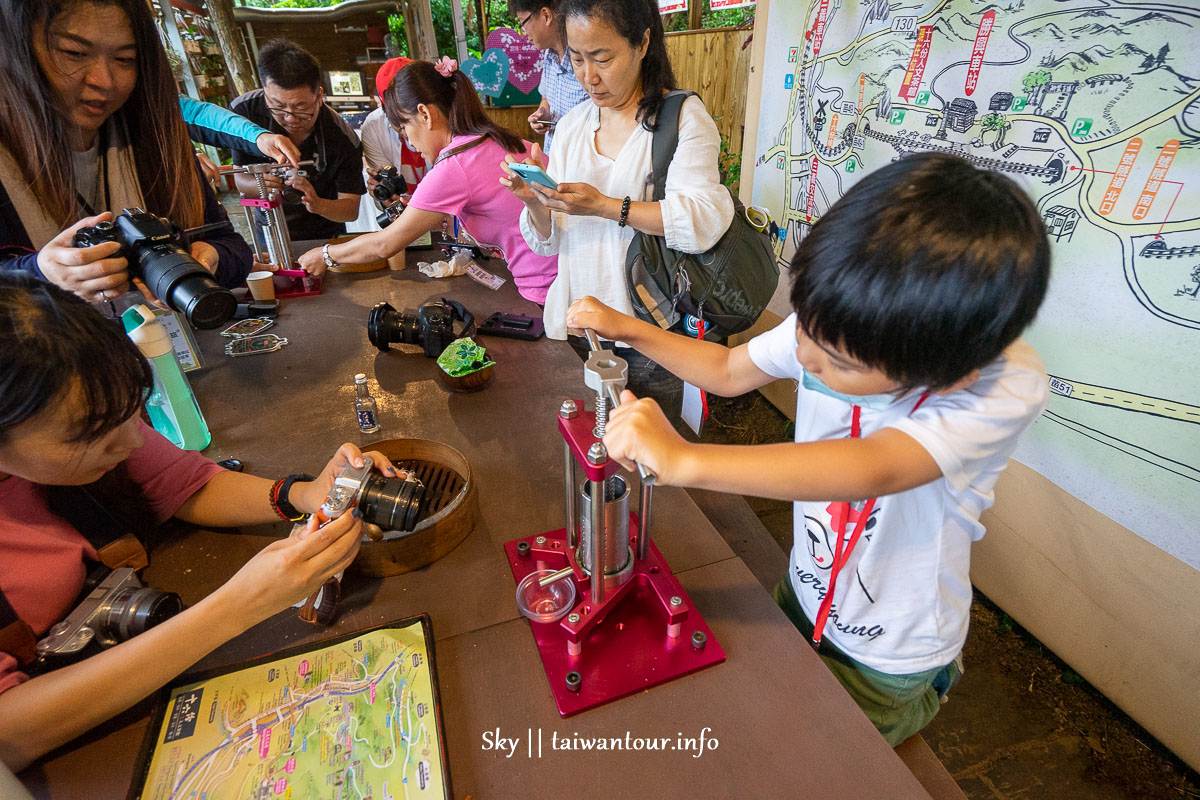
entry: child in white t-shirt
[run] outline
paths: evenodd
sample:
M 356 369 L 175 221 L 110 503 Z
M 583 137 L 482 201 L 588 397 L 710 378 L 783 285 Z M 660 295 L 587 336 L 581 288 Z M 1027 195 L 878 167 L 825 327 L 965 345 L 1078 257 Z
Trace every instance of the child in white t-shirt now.
M 774 329 L 732 349 L 670 333 L 585 298 L 572 305 L 567 323 L 631 345 L 696 386 L 724 396 L 744 393 L 781 377 L 798 381 L 795 443 L 729 447 L 690 443 L 678 436 L 656 404 L 626 392 L 623 405 L 610 415 L 605 445 L 627 467 L 638 461 L 658 473 L 660 483 L 795 500 L 795 535 L 788 574 L 776 589 L 776 599 L 799 629 L 816 642 L 826 663 L 893 747 L 925 726 L 937 712 L 940 698 L 958 678 L 957 658 L 965 641 L 972 597 L 969 575 L 970 545 L 984 534 L 979 515 L 993 503 L 992 489 L 1019 437 L 1041 413 L 1048 399 L 1047 378 L 1040 357 L 1018 337 L 1035 316 L 1049 279 L 1049 245 L 1037 209 L 1011 180 L 948 155 L 925 153 L 893 162 L 860 181 L 817 222 L 793 258 L 791 300 L 795 313 Z

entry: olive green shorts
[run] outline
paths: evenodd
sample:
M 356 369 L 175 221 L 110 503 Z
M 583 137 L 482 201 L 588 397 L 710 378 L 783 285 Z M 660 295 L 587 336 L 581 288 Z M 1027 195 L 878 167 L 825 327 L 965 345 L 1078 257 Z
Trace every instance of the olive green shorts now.
M 961 669 L 955 660 L 944 666 L 913 674 L 893 675 L 881 672 L 854 660 L 825 640 L 818 653 L 827 666 L 892 747 L 896 746 L 925 727 L 938 712 L 942 699 L 959 680 Z M 789 579 L 786 574 L 773 591 L 775 601 L 810 644 L 814 627 L 802 609 Z

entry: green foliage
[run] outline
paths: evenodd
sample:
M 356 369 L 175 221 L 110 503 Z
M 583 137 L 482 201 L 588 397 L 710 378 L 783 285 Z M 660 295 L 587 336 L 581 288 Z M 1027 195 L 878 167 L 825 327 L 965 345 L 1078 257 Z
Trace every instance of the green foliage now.
M 450 0 L 430 0 L 431 13 L 437 46 L 439 54 L 456 57 L 456 45 L 453 26 L 453 8 Z M 463 0 L 467 49 L 472 57 L 480 58 L 486 38 L 481 38 L 474 3 L 470 0 Z M 517 19 L 509 13 L 506 0 L 487 0 L 486 10 L 489 28 L 506 27 L 518 29 Z M 409 56 L 403 17 L 399 13 L 388 16 L 388 31 L 394 36 L 401 55 Z M 318 2 L 321 0 L 299 0 L 303 2 Z M 257 0 L 262 3 L 271 0 Z
M 1043 85 L 1047 83 L 1051 80 L 1051 73 L 1044 70 L 1037 70 L 1027 74 L 1023 79 L 1022 84 L 1027 92 L 1032 91 L 1035 87 Z
M 327 7 L 336 5 L 342 0 L 244 0 L 244 4 L 251 7 L 272 8 L 306 8 Z
M 701 19 L 701 28 L 706 29 L 732 27 L 752 26 L 754 21 L 755 7 L 746 7 L 726 10 L 712 11 L 707 0 L 689 0 L 689 2 L 700 2 L 704 4 Z M 688 30 L 689 15 L 686 11 L 663 17 L 667 32 L 683 31 Z
M 980 118 L 979 122 L 983 131 L 996 131 L 1004 129 L 1008 124 L 1005 116 L 1001 113 L 995 112 L 991 112 Z
M 718 157 L 719 170 L 724 184 L 736 194 L 739 186 L 742 157 L 742 153 L 731 153 L 729 141 L 725 135 L 720 136 L 720 149 Z

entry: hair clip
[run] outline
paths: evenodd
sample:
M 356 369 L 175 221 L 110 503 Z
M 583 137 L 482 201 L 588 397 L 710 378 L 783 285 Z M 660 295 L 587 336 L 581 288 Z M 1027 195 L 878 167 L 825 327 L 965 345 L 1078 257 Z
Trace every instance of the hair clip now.
M 454 72 L 458 69 L 458 65 L 457 61 L 447 56 L 442 56 L 438 61 L 433 64 L 435 68 L 443 77 L 450 78 Z

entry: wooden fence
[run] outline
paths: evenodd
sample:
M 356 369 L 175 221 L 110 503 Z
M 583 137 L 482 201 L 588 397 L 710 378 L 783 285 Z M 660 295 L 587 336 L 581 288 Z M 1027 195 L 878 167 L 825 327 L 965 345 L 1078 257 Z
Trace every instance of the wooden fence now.
M 666 44 L 679 88 L 695 91 L 704 101 L 731 153 L 741 153 L 750 62 L 750 30 L 726 28 L 672 33 L 666 34 Z M 530 141 L 541 141 L 528 126 L 527 117 L 534 110 L 534 106 L 516 106 L 507 108 L 487 108 L 488 113 L 494 120 Z

